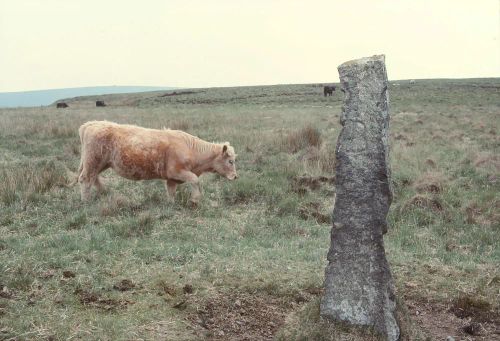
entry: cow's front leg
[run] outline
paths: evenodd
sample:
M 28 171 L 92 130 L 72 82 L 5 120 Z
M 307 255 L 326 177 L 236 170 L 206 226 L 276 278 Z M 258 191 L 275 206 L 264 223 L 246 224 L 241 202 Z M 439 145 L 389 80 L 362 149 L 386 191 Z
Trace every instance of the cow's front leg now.
M 175 196 L 176 192 L 177 182 L 173 180 L 167 180 L 165 181 L 165 185 L 168 195 L 168 201 L 173 202 L 175 201 Z
M 191 203 L 196 205 L 199 201 L 201 197 L 200 185 L 199 184 L 199 179 L 197 175 L 189 171 L 183 171 L 176 175 L 175 176 L 175 180 L 177 180 L 181 182 L 186 182 L 190 184 L 191 186 L 191 197 L 190 199 Z

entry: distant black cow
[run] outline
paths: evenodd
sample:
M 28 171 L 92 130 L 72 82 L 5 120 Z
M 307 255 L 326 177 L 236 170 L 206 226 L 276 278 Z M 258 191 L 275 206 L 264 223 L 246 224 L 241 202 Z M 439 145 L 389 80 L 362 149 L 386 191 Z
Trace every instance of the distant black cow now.
M 65 102 L 61 102 L 56 104 L 56 108 L 67 108 L 68 106 Z
M 334 86 L 324 86 L 324 94 L 325 98 L 328 94 L 328 96 L 332 96 L 334 91 L 335 91 L 336 87 Z
M 106 105 L 104 101 L 100 100 L 99 100 L 97 101 L 96 102 L 96 107 L 105 107 Z

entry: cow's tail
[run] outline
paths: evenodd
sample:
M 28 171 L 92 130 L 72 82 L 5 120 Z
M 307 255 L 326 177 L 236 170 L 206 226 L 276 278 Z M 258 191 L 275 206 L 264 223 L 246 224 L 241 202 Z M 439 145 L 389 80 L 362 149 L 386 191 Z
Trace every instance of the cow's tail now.
M 80 126 L 79 131 L 79 135 L 81 146 L 81 155 L 80 162 L 78 170 L 76 174 L 74 172 L 74 177 L 73 181 L 68 185 L 73 186 L 78 182 L 78 181 L 81 174 L 83 170 L 83 158 L 84 138 L 85 130 L 90 122 L 88 122 Z
M 80 163 L 79 168 L 77 172 L 78 173 L 73 173 L 72 171 L 73 179 L 69 185 L 69 186 L 73 186 L 77 184 L 75 183 L 78 183 L 78 181 L 83 169 L 83 163 L 81 159 Z

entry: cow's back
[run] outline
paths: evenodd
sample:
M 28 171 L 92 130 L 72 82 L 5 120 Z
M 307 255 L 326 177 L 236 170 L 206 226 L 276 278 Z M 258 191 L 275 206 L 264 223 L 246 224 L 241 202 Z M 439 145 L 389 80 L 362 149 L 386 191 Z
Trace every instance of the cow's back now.
M 79 130 L 83 148 L 87 156 L 99 160 L 101 167 L 114 169 L 118 174 L 128 179 L 139 180 L 165 178 L 167 165 L 178 160 L 178 156 L 185 152 L 177 136 L 166 131 L 151 129 L 130 125 L 122 125 L 105 121 L 90 121 L 81 126 Z

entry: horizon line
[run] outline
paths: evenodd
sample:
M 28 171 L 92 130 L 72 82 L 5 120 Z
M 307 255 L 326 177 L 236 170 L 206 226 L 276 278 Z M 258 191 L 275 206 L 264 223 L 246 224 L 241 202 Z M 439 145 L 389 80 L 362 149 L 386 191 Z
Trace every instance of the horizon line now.
M 106 88 L 120 87 L 127 88 L 127 87 L 134 88 L 156 88 L 160 89 L 164 88 L 173 89 L 190 89 L 213 88 L 245 87 L 269 86 L 286 85 L 295 85 L 318 84 L 338 84 L 341 82 L 309 82 L 305 83 L 278 83 L 262 84 L 236 85 L 207 86 L 166 86 L 144 85 L 106 85 L 84 86 L 76 86 L 52 88 L 38 89 L 28 90 L 0 91 L 1 94 L 44 91 L 62 90 L 71 89 Z M 388 79 L 389 82 L 416 80 L 456 80 L 479 79 L 493 79 L 500 78 L 500 76 L 491 76 L 489 77 L 448 77 L 426 78 L 416 78 L 394 79 Z

